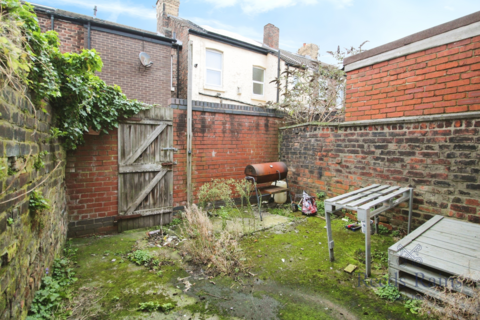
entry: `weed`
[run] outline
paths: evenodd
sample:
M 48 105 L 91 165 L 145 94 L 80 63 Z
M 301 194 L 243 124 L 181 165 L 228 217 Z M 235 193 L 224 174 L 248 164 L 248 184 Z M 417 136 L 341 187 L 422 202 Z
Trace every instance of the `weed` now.
M 422 311 L 426 313 L 430 313 L 441 319 L 460 319 L 477 320 L 480 313 L 480 288 L 472 278 L 478 278 L 478 273 L 475 277 L 462 275 L 452 279 L 452 283 L 455 283 L 455 288 L 461 288 L 460 292 L 443 287 L 442 288 L 436 287 L 435 289 L 440 296 L 448 296 L 448 302 L 439 301 L 432 297 L 426 296 L 427 299 L 423 299 Z M 467 286 L 472 290 L 471 295 L 466 295 L 463 291 Z
M 149 251 L 143 250 L 137 250 L 132 253 L 128 254 L 128 259 L 132 262 L 136 263 L 138 265 L 142 265 L 147 266 L 152 262 L 153 258 L 153 257 Z
M 215 274 L 221 273 L 230 275 L 234 274 L 236 269 L 243 270 L 246 268 L 244 264 L 244 255 L 243 251 L 239 250 L 239 235 L 234 232 L 230 232 L 225 229 L 218 233 L 214 232 L 212 223 L 208 217 L 207 213 L 196 206 L 192 205 L 186 209 L 184 213 L 185 223 L 181 229 L 182 237 L 188 240 L 183 242 L 183 248 L 192 258 L 193 262 L 207 266 L 207 272 Z
M 35 215 L 45 210 L 50 209 L 49 205 L 48 200 L 45 199 L 40 191 L 35 190 L 31 193 L 29 203 L 29 210 L 31 214 Z
M 168 225 L 171 226 L 176 226 L 182 223 L 182 219 L 177 218 L 173 218 L 170 224 Z
M 45 167 L 45 164 L 43 160 L 44 157 L 49 154 L 48 151 L 41 151 L 37 156 L 34 163 L 34 166 L 36 170 L 39 170 Z
M 376 295 L 383 299 L 386 299 L 393 302 L 400 298 L 400 293 L 397 287 L 388 284 L 384 286 L 379 288 L 375 291 Z
M 14 221 L 13 218 L 9 217 L 8 219 L 7 217 L 7 223 L 9 226 L 13 225 Z
M 389 229 L 386 227 L 382 225 L 378 225 L 378 233 L 381 235 L 385 235 L 389 233 Z
M 7 171 L 9 176 L 15 175 L 16 171 L 15 171 L 10 167 L 9 166 Z
M 138 310 L 140 311 L 149 312 L 158 311 L 167 312 L 173 309 L 174 307 L 175 306 L 171 303 L 167 303 L 161 304 L 159 302 L 155 301 L 148 301 L 150 302 L 139 303 L 139 307 Z
M 41 288 L 35 294 L 27 319 L 65 319 L 71 315 L 71 311 L 64 308 L 64 303 L 72 298 L 72 292 L 71 285 L 78 280 L 72 267 L 76 252 L 76 249 L 72 249 L 68 242 L 65 248 L 63 257 L 55 259 L 52 268 L 51 276 L 48 267 L 46 273 L 42 279 Z
M 396 230 L 394 231 L 392 231 L 391 236 L 394 237 L 400 237 L 400 231 Z
M 235 203 L 232 196 L 235 195 L 239 196 L 241 200 L 241 206 L 250 205 L 249 198 L 253 189 L 253 185 L 245 179 L 214 179 L 210 182 L 206 183 L 200 187 L 198 196 L 200 208 L 206 208 L 210 204 L 215 207 L 215 201 L 222 201 L 226 207 L 234 207 Z
M 270 213 L 282 216 L 291 216 L 292 212 L 291 206 L 290 205 L 286 205 L 278 208 L 270 208 L 266 210 Z
M 422 301 L 417 299 L 410 299 L 405 302 L 405 308 L 409 310 L 411 314 L 417 314 L 421 311 Z
M 324 192 L 319 192 L 315 195 L 317 196 L 316 202 L 317 208 L 317 214 L 321 216 L 325 216 L 325 211 L 324 202 L 326 198 L 326 193 Z

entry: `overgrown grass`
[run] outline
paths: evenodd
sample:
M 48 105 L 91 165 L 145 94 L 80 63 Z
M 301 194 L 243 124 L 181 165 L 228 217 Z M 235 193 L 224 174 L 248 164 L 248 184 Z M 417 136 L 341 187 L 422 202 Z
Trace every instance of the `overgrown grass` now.
M 423 300 L 422 311 L 425 314 L 432 314 L 436 316 L 440 319 L 459 319 L 476 320 L 480 319 L 480 289 L 475 281 L 473 281 L 471 276 L 462 275 L 455 278 L 452 281 L 455 287 L 461 288 L 460 292 L 443 287 L 436 287 L 435 289 L 440 295 L 447 296 L 448 302 L 444 302 L 428 296 Z M 473 295 L 470 296 L 464 293 L 466 287 L 471 288 Z
M 184 216 L 185 221 L 181 229 L 182 238 L 188 239 L 182 243 L 183 248 L 191 257 L 193 262 L 199 264 L 206 266 L 207 273 L 212 274 L 218 274 L 233 275 L 245 270 L 247 267 L 245 263 L 246 260 L 243 253 L 240 249 L 239 240 L 239 233 L 235 231 L 230 231 L 225 228 L 219 232 L 214 231 L 213 225 L 206 212 L 194 205 L 192 206 L 185 209 Z

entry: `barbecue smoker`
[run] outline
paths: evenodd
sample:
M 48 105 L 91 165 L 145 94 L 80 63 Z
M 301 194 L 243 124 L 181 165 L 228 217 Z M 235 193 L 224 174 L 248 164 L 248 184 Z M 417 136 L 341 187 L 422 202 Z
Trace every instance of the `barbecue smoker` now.
M 245 169 L 245 173 L 247 181 L 252 181 L 257 199 L 259 210 L 260 219 L 263 220 L 261 213 L 262 196 L 270 196 L 278 193 L 289 192 L 287 177 L 288 169 L 285 163 L 281 162 L 272 162 L 270 163 L 254 164 L 248 165 Z M 287 184 L 287 188 L 281 187 L 276 185 L 278 180 L 283 180 L 284 179 Z M 265 184 L 269 182 L 269 185 L 259 186 L 257 184 Z M 275 185 L 271 185 L 273 181 Z

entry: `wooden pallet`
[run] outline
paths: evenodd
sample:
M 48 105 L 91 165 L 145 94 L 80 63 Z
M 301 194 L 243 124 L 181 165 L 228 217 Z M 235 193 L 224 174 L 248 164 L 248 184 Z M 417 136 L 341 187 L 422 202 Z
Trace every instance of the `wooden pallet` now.
M 473 224 L 440 216 L 436 216 L 388 249 L 389 262 L 389 276 L 391 283 L 396 284 L 403 293 L 425 295 L 438 299 L 444 302 L 449 302 L 450 298 L 438 290 L 432 289 L 436 286 L 442 289 L 447 288 L 470 296 L 474 295 L 473 287 L 459 284 L 454 277 L 465 276 L 476 282 L 476 287 L 480 286 L 480 225 Z

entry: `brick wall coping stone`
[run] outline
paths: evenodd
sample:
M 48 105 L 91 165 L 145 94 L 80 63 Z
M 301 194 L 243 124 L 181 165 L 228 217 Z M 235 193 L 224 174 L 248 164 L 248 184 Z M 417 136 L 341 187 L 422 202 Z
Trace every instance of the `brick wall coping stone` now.
M 254 107 L 242 105 L 224 104 L 208 102 L 198 101 L 194 100 L 192 103 L 192 110 L 196 111 L 218 113 L 234 114 L 241 115 L 260 116 L 282 118 L 285 116 L 280 112 L 274 109 L 269 109 L 258 107 Z M 187 99 L 182 99 L 172 98 L 169 105 L 172 109 L 187 110 Z
M 412 117 L 405 117 L 382 119 L 370 120 L 356 121 L 352 121 L 337 123 L 332 123 L 312 122 L 284 127 L 280 127 L 279 130 L 284 130 L 298 127 L 311 126 L 332 126 L 341 127 L 364 126 L 381 125 L 396 124 L 413 123 L 430 122 L 437 121 L 452 120 L 473 119 L 480 118 L 480 112 L 463 112 L 465 113 L 442 114 L 424 116 Z
M 476 36 L 480 34 L 480 11 L 474 13 L 446 23 L 437 26 L 411 35 L 375 48 L 365 51 L 361 53 L 344 59 L 344 67 L 347 72 L 388 60 L 431 48 Z

